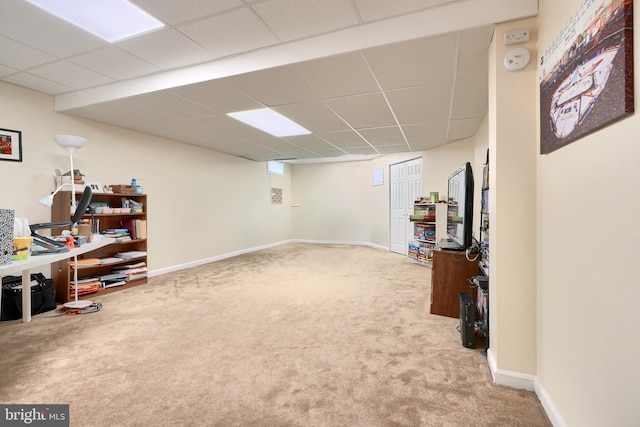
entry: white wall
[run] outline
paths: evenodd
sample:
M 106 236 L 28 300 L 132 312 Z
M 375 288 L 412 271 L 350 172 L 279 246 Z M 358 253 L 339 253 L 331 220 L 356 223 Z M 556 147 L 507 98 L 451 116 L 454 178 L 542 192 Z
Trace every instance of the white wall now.
M 30 223 L 50 221 L 50 209 L 38 204 L 36 200 L 54 190 L 53 177 L 55 167 L 65 171 L 69 169 L 68 153 L 53 142 L 53 135 L 63 133 L 77 134 L 88 138 L 88 144 L 76 152 L 74 158 L 75 167 L 86 174 L 86 179 L 107 184 L 129 184 L 132 177 L 137 178 L 148 195 L 149 270 L 156 271 L 221 256 L 239 251 L 288 240 L 291 232 L 290 198 L 291 188 L 289 171 L 283 178 L 267 175 L 266 163 L 258 163 L 217 153 L 201 148 L 53 112 L 53 100 L 51 96 L 0 82 L 0 127 L 22 131 L 23 162 L 0 161 L 0 180 L 5 184 L 0 191 L 0 207 L 14 209 L 17 217 L 27 217 Z M 281 205 L 270 205 L 269 190 L 271 185 L 283 188 L 285 202 Z
M 637 244 L 640 240 L 640 229 L 635 215 L 640 209 L 640 169 L 638 160 L 640 156 L 640 117 L 636 114 L 546 155 L 537 155 L 538 277 L 538 354 L 537 377 L 542 390 L 555 407 L 559 425 L 576 426 L 637 426 L 640 376 L 640 343 L 637 338 L 640 288 L 636 266 Z M 579 0 L 558 1 L 540 0 L 538 48 L 541 53 L 552 41 L 579 5 Z M 640 87 L 638 81 L 638 50 L 640 33 L 635 31 L 635 88 Z M 634 25 L 638 29 L 638 10 L 635 10 Z M 637 110 L 638 98 L 636 89 L 635 96 Z

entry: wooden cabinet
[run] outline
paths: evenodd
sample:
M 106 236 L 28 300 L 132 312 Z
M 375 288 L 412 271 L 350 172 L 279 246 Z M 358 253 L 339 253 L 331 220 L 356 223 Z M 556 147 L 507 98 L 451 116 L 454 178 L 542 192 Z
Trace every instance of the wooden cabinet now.
M 142 206 L 141 210 L 132 212 L 117 212 L 84 214 L 83 219 L 91 228 L 94 233 L 102 233 L 110 229 L 130 229 L 129 236 L 132 240 L 117 239 L 112 243 L 78 257 L 78 260 L 99 259 L 103 262 L 78 268 L 78 280 L 97 279 L 111 274 L 115 269 L 140 264 L 147 266 L 147 245 L 146 232 L 147 210 L 147 196 L 143 194 L 93 193 L 91 205 L 94 209 L 99 206 L 114 209 L 122 208 L 127 201 L 133 201 Z M 51 265 L 51 274 L 54 281 L 54 289 L 56 301 L 62 303 L 75 299 L 71 287 L 74 278 L 73 265 L 73 259 L 65 259 Z M 70 220 L 71 192 L 61 191 L 54 196 L 54 202 L 52 208 L 52 222 L 65 221 Z M 146 271 L 134 275 L 122 285 L 110 287 L 103 287 L 98 291 L 86 295 L 78 294 L 81 300 L 84 296 L 88 298 L 147 283 Z M 121 253 L 137 253 L 139 256 L 119 260 L 114 256 Z M 54 229 L 51 234 L 60 234 L 61 229 Z M 80 199 L 82 193 L 76 193 L 76 200 Z
M 470 279 L 478 274 L 478 263 L 477 259 L 469 260 L 464 251 L 457 251 L 435 250 L 433 253 L 433 259 L 431 281 L 431 300 L 430 313 L 433 314 L 459 318 L 459 293 L 464 292 L 469 293 L 475 300 L 475 290 L 469 282 Z

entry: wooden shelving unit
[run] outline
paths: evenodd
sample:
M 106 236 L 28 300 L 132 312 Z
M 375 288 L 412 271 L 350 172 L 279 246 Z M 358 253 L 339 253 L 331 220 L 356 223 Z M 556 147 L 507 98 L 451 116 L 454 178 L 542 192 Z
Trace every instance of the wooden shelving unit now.
M 423 265 L 430 266 L 432 265 L 433 252 L 438 241 L 446 236 L 446 204 L 434 203 L 416 203 L 414 206 L 414 212 L 410 219 L 413 224 L 413 240 L 409 243 L 408 256 Z
M 144 233 L 138 232 L 142 237 L 135 234 L 133 229 L 130 241 L 115 242 L 79 256 L 79 260 L 93 258 L 103 259 L 114 258 L 117 253 L 136 251 L 145 253 L 145 255 L 127 259 L 120 261 L 94 265 L 78 268 L 78 280 L 109 275 L 114 268 L 142 262 L 147 266 L 147 240 L 146 235 L 147 207 L 147 196 L 143 194 L 105 193 L 93 193 L 91 205 L 108 206 L 112 208 L 122 207 L 125 200 L 132 200 L 142 205 L 142 212 L 116 213 L 101 213 L 85 214 L 82 219 L 93 228 L 93 233 L 100 233 L 108 229 L 115 229 L 130 228 L 135 220 L 140 220 L 139 224 L 143 223 Z M 73 259 L 66 259 L 52 264 L 51 276 L 54 281 L 54 291 L 56 302 L 63 303 L 73 300 L 74 296 L 71 291 L 71 285 L 73 281 Z M 72 199 L 70 191 L 60 191 L 55 195 L 51 213 L 51 222 L 66 221 L 70 220 Z M 138 279 L 128 281 L 123 285 L 101 289 L 97 292 L 84 295 L 79 295 L 79 299 L 89 298 L 148 283 L 146 276 Z M 52 235 L 60 234 L 61 229 L 52 229 Z M 76 198 L 78 201 L 82 194 L 77 191 Z

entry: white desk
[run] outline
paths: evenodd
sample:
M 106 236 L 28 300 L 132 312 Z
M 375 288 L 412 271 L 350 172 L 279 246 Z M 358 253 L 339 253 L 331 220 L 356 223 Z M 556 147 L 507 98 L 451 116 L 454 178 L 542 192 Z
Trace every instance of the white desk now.
M 79 247 L 70 250 L 70 251 L 46 255 L 31 255 L 27 260 L 13 261 L 7 265 L 0 266 L 0 284 L 2 277 L 20 272 L 22 272 L 22 282 L 23 286 L 22 299 L 22 316 L 23 322 L 31 322 L 31 294 L 30 290 L 31 276 L 30 269 L 43 266 L 68 258 L 86 253 L 107 245 L 111 243 L 113 239 L 105 239 L 97 240 L 90 243 L 86 243 Z M 2 292 L 0 290 L 0 309 L 1 307 Z

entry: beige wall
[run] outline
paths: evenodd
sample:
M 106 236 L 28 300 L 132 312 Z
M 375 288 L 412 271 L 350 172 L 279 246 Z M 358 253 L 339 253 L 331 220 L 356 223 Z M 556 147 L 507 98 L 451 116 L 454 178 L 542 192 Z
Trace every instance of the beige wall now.
M 554 405 L 562 426 L 638 426 L 638 404 L 640 376 L 640 343 L 637 338 L 640 285 L 635 265 L 636 245 L 640 240 L 640 227 L 636 222 L 636 213 L 640 208 L 640 176 L 638 135 L 640 131 L 640 118 L 636 114 L 576 141 L 550 154 L 537 156 L 538 290 L 538 360 L 537 377 L 543 393 Z M 580 4 L 579 0 L 566 1 L 540 0 L 538 47 L 541 52 L 547 47 Z M 637 54 L 640 32 L 635 31 L 635 88 L 639 87 Z M 638 28 L 638 14 L 635 10 L 634 27 Z M 636 110 L 639 100 L 636 92 Z
M 488 354 L 496 381 L 516 385 L 509 382 L 519 375 L 528 381 L 527 387 L 532 389 L 536 366 L 536 262 L 535 253 L 536 231 L 536 200 L 535 159 L 537 147 L 536 138 L 537 123 L 535 106 L 536 60 L 532 60 L 524 70 L 509 73 L 502 65 L 504 56 L 514 46 L 505 46 L 503 42 L 505 31 L 535 28 L 535 19 L 529 19 L 497 25 L 491 46 L 490 83 L 489 145 L 490 149 L 490 281 L 490 348 Z M 528 48 L 535 59 L 535 30 L 529 42 L 518 46 Z M 510 377 L 506 382 L 498 377 L 503 375 Z
M 438 191 L 442 198 L 446 197 L 448 176 L 465 162 L 469 161 L 474 165 L 476 140 L 480 140 L 480 146 L 486 146 L 486 132 L 482 132 L 485 136 L 465 140 L 427 151 L 386 155 L 367 161 L 292 165 L 293 196 L 292 205 L 293 227 L 292 236 L 297 239 L 329 242 L 334 241 L 367 244 L 388 249 L 390 244 L 389 180 L 390 166 L 401 162 L 423 157 L 423 195 L 428 196 L 431 191 Z M 380 186 L 373 186 L 373 172 L 377 169 L 382 169 L 384 174 L 384 184 Z M 474 166 L 474 174 L 481 173 L 481 162 L 479 167 Z
M 54 190 L 53 177 L 55 167 L 65 171 L 69 169 L 68 153 L 54 143 L 52 135 L 62 133 L 78 134 L 88 138 L 88 144 L 74 154 L 75 167 L 87 175 L 86 179 L 107 184 L 128 184 L 133 177 L 137 178 L 148 195 L 149 213 L 149 268 L 156 272 L 287 240 L 291 232 L 290 196 L 291 192 L 290 172 L 283 177 L 267 175 L 266 163 L 258 163 L 216 153 L 205 149 L 53 112 L 53 97 L 5 83 L 0 83 L 0 107 L 1 127 L 23 131 L 23 162 L 0 162 L 0 180 L 5 184 L 0 191 L 0 207 L 14 209 L 17 217 L 26 217 L 31 223 L 50 221 L 50 209 L 38 204 L 36 200 Z M 283 187 L 285 202 L 281 205 L 270 205 L 269 190 L 270 186 Z

